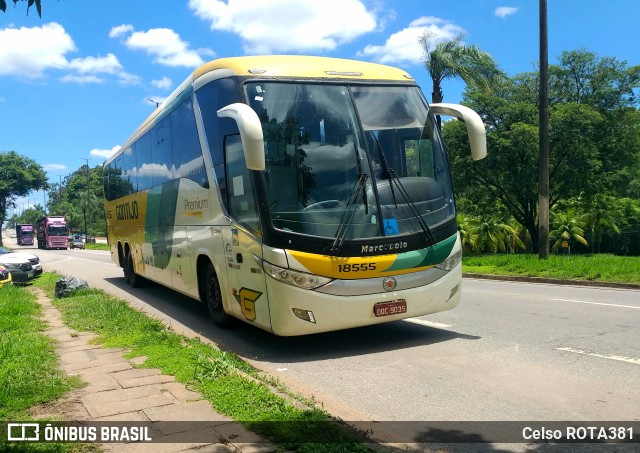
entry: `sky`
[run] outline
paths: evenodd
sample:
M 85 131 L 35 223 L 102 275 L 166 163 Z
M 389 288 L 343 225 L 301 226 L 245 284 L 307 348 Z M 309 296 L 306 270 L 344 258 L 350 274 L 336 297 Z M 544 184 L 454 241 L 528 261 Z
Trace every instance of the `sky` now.
M 27 13 L 26 2 L 8 2 L 6 13 L 0 12 L 0 152 L 13 150 L 42 164 L 51 183 L 56 183 L 86 163 L 92 167 L 102 164 L 152 112 L 156 106 L 200 64 L 221 57 L 263 54 L 304 54 L 371 61 L 401 67 L 411 74 L 430 100 L 432 85 L 423 64 L 423 53 L 417 38 L 428 30 L 436 40 L 449 40 L 464 32 L 466 44 L 472 44 L 491 54 L 505 72 L 511 76 L 534 70 L 539 61 L 539 1 L 533 0 L 138 0 L 43 0 L 41 19 L 33 6 Z M 549 64 L 555 64 L 563 51 L 585 49 L 601 57 L 614 57 L 631 65 L 640 65 L 640 43 L 637 30 L 640 19 L 639 0 L 548 0 Z M 464 86 L 459 80 L 443 83 L 444 102 L 460 103 Z M 45 202 L 43 191 L 16 201 L 21 209 Z

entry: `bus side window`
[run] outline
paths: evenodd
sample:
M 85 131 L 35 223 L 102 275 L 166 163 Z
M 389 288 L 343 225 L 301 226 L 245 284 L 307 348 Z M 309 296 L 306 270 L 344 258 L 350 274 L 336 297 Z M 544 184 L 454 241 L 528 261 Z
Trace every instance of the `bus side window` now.
M 254 194 L 251 171 L 247 169 L 241 139 L 239 134 L 225 136 L 224 146 L 226 161 L 226 170 L 228 185 L 227 191 L 228 195 L 226 199 L 228 212 L 231 216 L 254 232 L 260 232 L 260 224 Z
M 174 178 L 187 178 L 192 180 L 205 187 L 208 182 L 204 162 L 193 111 L 193 107 L 191 97 L 180 105 L 171 115 L 171 134 L 173 163 L 171 164 L 175 167 Z
M 208 83 L 196 91 L 196 95 L 201 113 L 213 168 L 222 199 L 228 214 L 229 210 L 227 201 L 229 197 L 227 188 L 231 185 L 226 181 L 223 146 L 224 136 L 238 132 L 236 122 L 229 118 L 221 118 L 217 117 L 217 111 L 227 105 L 241 101 L 234 79 L 223 78 Z
M 152 187 L 173 180 L 172 164 L 173 160 L 171 145 L 171 117 L 167 116 L 154 126 L 152 130 L 151 150 L 152 154 L 153 164 L 151 171 Z

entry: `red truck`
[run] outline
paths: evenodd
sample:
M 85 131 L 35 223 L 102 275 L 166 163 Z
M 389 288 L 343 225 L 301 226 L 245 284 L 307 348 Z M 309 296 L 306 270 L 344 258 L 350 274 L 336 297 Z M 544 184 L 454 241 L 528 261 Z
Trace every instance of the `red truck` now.
M 38 246 L 39 249 L 68 249 L 68 227 L 64 216 L 47 216 L 37 220 L 36 225 L 36 231 Z
M 16 232 L 17 244 L 24 246 L 29 245 L 33 245 L 34 241 L 34 230 L 33 225 L 29 224 L 16 224 Z

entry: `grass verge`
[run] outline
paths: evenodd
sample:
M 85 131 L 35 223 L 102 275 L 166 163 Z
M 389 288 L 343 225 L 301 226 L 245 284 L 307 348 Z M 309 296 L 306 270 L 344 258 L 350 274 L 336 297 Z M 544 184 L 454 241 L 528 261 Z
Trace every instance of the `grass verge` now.
M 463 272 L 481 274 L 548 278 L 568 280 L 580 280 L 600 282 L 625 283 L 640 284 L 640 257 L 628 257 L 605 254 L 583 255 L 551 255 L 545 260 L 538 259 L 537 255 L 503 254 L 505 255 L 469 255 L 463 257 Z
M 59 370 L 54 341 L 43 333 L 46 324 L 40 319 L 41 309 L 33 294 L 23 288 L 8 286 L 0 289 L 0 420 L 16 420 L 25 418 L 27 409 L 34 405 L 48 402 L 81 385 L 81 381 L 76 378 L 68 378 Z
M 89 244 L 85 244 L 85 249 L 90 250 L 109 250 L 109 246 L 108 244 L 96 243 L 87 243 Z
M 42 310 L 34 295 L 25 288 L 14 286 L 5 286 L 0 289 L 0 421 L 31 421 L 28 409 L 35 405 L 48 403 L 62 396 L 69 391 L 85 385 L 80 379 L 67 377 L 58 367 L 58 357 L 56 353 L 54 340 L 44 334 L 46 325 L 40 318 Z M 87 452 L 96 451 L 95 447 L 83 444 L 56 443 L 42 444 L 10 444 L 0 443 L 0 451 L 75 452 Z
M 130 307 L 126 302 L 97 289 L 79 290 L 67 298 L 53 299 L 53 304 L 61 311 L 65 324 L 76 330 L 94 332 L 98 334 L 96 341 L 105 347 L 124 348 L 130 351 L 126 357 L 147 357 L 142 367 L 156 368 L 202 394 L 218 412 L 242 423 L 248 429 L 268 439 L 282 450 L 305 452 L 359 452 L 370 451 L 366 445 L 360 442 L 355 433 L 348 433 L 343 426 L 332 421 L 327 413 L 317 408 L 299 409 L 289 400 L 274 393 L 268 379 L 264 377 L 248 364 L 234 355 L 194 339 L 179 335 L 162 323 Z M 35 283 L 53 297 L 55 282 L 60 276 L 47 272 Z

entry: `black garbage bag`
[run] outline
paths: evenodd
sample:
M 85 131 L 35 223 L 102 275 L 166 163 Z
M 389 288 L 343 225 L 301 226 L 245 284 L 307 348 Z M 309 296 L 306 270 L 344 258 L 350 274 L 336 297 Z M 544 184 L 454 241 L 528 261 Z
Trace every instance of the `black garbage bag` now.
M 55 288 L 55 297 L 58 298 L 66 297 L 75 291 L 85 288 L 89 288 L 88 284 L 85 280 L 75 277 L 68 278 L 61 278 L 56 281 Z

